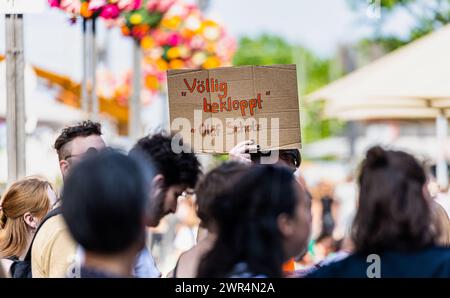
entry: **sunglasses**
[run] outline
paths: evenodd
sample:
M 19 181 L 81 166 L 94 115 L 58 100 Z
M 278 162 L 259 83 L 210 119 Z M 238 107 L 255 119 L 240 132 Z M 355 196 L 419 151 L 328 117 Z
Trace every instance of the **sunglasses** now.
M 63 159 L 66 160 L 67 160 L 71 158 L 82 158 L 97 154 L 98 152 L 99 151 L 95 148 L 94 147 L 90 147 L 86 152 L 79 154 L 68 155 Z

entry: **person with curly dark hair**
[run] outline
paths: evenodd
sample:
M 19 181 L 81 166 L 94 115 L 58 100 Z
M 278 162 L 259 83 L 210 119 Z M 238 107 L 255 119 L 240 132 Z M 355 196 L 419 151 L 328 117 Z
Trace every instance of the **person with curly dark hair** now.
M 156 227 L 164 216 L 170 213 L 175 213 L 177 206 L 177 199 L 182 195 L 185 190 L 194 188 L 201 173 L 201 166 L 195 154 L 191 153 L 187 150 L 177 153 L 173 150 L 172 145 L 173 136 L 166 135 L 162 133 L 142 138 L 138 141 L 130 151 L 129 155 L 134 156 L 139 156 L 155 167 L 157 175 L 155 177 L 153 183 L 154 189 L 151 196 L 148 220 L 147 225 L 151 227 Z M 181 140 L 180 146 L 187 146 Z
M 404 152 L 398 151 L 385 150 L 377 146 L 369 149 L 362 164 L 358 181 L 359 185 L 359 200 L 357 212 L 352 226 L 351 235 L 354 248 L 353 254 L 338 262 L 322 267 L 307 277 L 350 277 L 354 278 L 375 277 L 450 277 L 450 248 L 438 247 L 438 240 L 439 232 L 433 218 L 432 201 L 426 187 L 427 180 L 423 167 L 414 157 Z
M 177 153 L 172 146 L 173 136 L 158 133 L 154 135 L 145 137 L 140 139 L 129 152 L 130 156 L 141 159 L 145 163 L 154 168 L 156 174 L 152 181 L 151 190 L 149 196 L 148 213 L 147 211 L 146 223 L 148 227 L 156 227 L 164 216 L 168 214 L 176 211 L 178 199 L 186 190 L 194 188 L 201 173 L 201 166 L 197 158 L 194 153 L 186 153 L 191 151 L 187 150 Z M 157 270 L 150 252 L 148 249 L 144 249 L 139 256 L 136 267 L 136 272 L 140 275 L 145 275 L 151 277 L 156 277 L 162 275 Z M 179 145 L 187 147 L 180 139 Z

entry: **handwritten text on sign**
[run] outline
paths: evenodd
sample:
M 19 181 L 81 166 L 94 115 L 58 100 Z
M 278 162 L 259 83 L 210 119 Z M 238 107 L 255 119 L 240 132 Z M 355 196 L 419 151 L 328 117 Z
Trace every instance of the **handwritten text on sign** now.
M 208 103 L 207 97 L 203 97 L 203 111 L 206 113 L 230 112 L 234 110 L 241 110 L 241 115 L 245 117 L 248 112 L 251 117 L 255 115 L 255 109 L 262 109 L 262 103 L 263 101 L 259 92 L 256 96 L 256 98 L 239 100 L 232 100 L 232 98 L 228 96 L 228 82 L 219 82 L 219 80 L 212 78 L 208 78 L 201 80 L 195 78 L 190 82 L 186 79 L 183 80 L 190 93 L 198 92 L 199 94 L 210 93 L 218 93 L 219 103 Z M 181 95 L 186 97 L 186 92 L 182 91 Z M 266 91 L 266 95 L 270 95 L 270 91 Z

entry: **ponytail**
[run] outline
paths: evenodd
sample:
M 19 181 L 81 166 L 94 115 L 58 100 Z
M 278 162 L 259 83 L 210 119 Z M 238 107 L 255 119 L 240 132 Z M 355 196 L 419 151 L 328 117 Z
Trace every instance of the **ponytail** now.
M 7 217 L 2 208 L 1 206 L 0 208 L 0 230 L 3 230 L 5 228 L 7 220 Z

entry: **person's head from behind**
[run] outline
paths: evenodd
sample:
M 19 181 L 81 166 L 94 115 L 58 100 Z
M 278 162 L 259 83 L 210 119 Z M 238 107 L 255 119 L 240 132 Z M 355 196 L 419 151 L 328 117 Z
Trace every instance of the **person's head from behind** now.
M 125 155 L 112 151 L 102 151 L 97 154 L 88 157 L 74 167 L 66 180 L 62 196 L 63 200 L 62 211 L 64 218 L 73 237 L 86 251 L 86 256 L 100 256 L 113 257 L 120 256 L 124 258 L 132 259 L 143 247 L 145 240 L 145 216 L 148 193 L 148 189 L 152 176 L 144 171 L 142 166 L 135 160 Z
M 81 160 L 87 151 L 91 148 L 97 150 L 101 150 L 106 146 L 102 137 L 101 124 L 90 121 L 85 121 L 75 125 L 64 128 L 56 140 L 54 146 L 57 152 L 59 161 L 60 168 L 63 178 L 67 176 L 72 166 Z
M 300 152 L 298 149 L 283 149 L 279 150 L 263 153 L 265 152 L 261 152 L 251 153 L 251 158 L 253 162 L 259 164 L 263 162 L 265 158 L 267 161 L 276 161 L 272 157 L 277 157 L 276 162 L 274 162 L 278 165 L 288 167 L 293 173 L 300 167 L 302 160 Z
M 176 212 L 178 198 L 187 188 L 194 188 L 201 173 L 200 164 L 194 153 L 175 153 L 172 149 L 172 136 L 167 136 L 160 133 L 140 139 L 130 151 L 130 156 L 139 156 L 154 166 L 156 173 L 153 182 L 150 205 L 150 215 L 147 221 L 147 226 L 157 226 L 162 218 L 167 214 Z
M 6 191 L 1 199 L 0 216 L 0 257 L 20 257 L 25 251 L 33 234 L 36 230 L 43 217 L 49 212 L 56 200 L 56 195 L 50 183 L 42 178 L 36 177 L 28 177 L 12 184 Z
M 369 149 L 362 164 L 358 180 L 359 184 L 359 199 L 358 208 L 352 228 L 352 238 L 356 252 L 366 253 L 387 250 L 417 250 L 433 244 L 436 236 L 432 226 L 431 202 L 426 194 L 426 177 L 423 168 L 414 157 L 404 152 L 398 151 L 385 150 L 378 146 Z
M 311 216 L 308 199 L 303 189 L 295 179 L 291 171 L 283 167 L 268 165 L 256 165 L 247 171 L 234 186 L 232 190 L 216 200 L 213 209 L 213 214 L 218 226 L 219 233 L 213 248 L 202 261 L 199 267 L 199 277 L 225 277 L 229 275 L 236 264 L 245 263 L 252 274 L 261 274 L 271 277 L 282 277 L 282 263 L 303 251 L 308 242 L 311 224 Z
M 294 173 L 300 166 L 302 161 L 300 151 L 297 149 L 282 149 L 284 150 L 279 150 L 279 160 L 278 165 L 283 165 L 289 167 Z
M 211 232 L 216 230 L 216 225 L 213 214 L 212 208 L 214 205 L 216 200 L 222 195 L 231 190 L 240 178 L 249 168 L 249 166 L 245 164 L 237 162 L 226 162 L 215 168 L 209 172 L 199 180 L 195 190 L 197 209 L 197 214 L 201 221 L 201 226 L 207 229 Z

